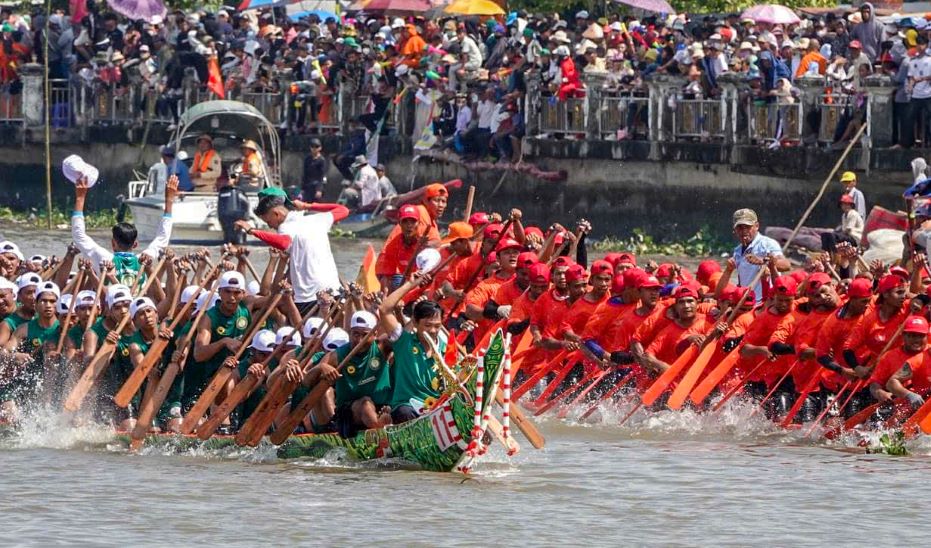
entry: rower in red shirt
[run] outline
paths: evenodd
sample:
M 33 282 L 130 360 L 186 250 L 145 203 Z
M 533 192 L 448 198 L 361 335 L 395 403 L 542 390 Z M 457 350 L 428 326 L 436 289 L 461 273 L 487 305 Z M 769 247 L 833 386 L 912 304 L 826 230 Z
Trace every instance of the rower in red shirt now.
M 812 380 L 814 376 L 821 377 L 823 370 L 816 360 L 817 356 L 816 348 L 818 335 L 827 319 L 833 315 L 838 306 L 838 296 L 831 283 L 831 279 L 826 273 L 812 273 L 807 280 L 808 304 L 809 311 L 806 315 L 798 317 L 794 331 L 789 338 L 788 342 L 794 350 L 797 362 L 792 369 L 791 375 L 796 393 L 800 393 Z M 810 392 L 815 393 L 820 392 L 820 381 Z
M 440 235 L 438 227 L 438 220 L 443 214 L 447 206 L 448 196 L 448 191 L 442 183 L 434 183 L 426 186 L 422 203 L 414 206 L 418 212 L 417 235 L 418 239 L 426 235 L 429 246 L 436 247 L 440 246 Z M 401 237 L 401 226 L 397 225 L 393 228 L 386 241 L 385 247 L 391 245 L 393 240 Z
M 840 309 L 826 318 L 816 338 L 815 352 L 817 361 L 822 367 L 822 384 L 828 391 L 835 393 L 849 380 L 858 380 L 853 368 L 841 366 L 843 362 L 842 355 L 847 339 L 864 317 L 869 307 L 872 297 L 872 285 L 869 279 L 857 278 L 849 284 L 846 295 L 847 301 Z
M 554 357 L 556 353 L 565 348 L 568 343 L 559 336 L 559 327 L 563 317 L 568 311 L 570 305 L 567 272 L 574 262 L 566 257 L 556 257 L 550 270 L 550 278 L 553 286 L 536 300 L 530 314 L 530 328 L 533 339 L 533 346 L 536 350 L 524 359 L 524 369 L 532 374 L 534 368 L 544 364 Z
M 613 277 L 613 267 L 607 261 L 599 260 L 592 264 L 590 279 L 591 290 L 574 302 L 560 324 L 564 339 L 577 343 L 583 342 L 581 336 L 586 324 L 603 303 L 607 302 Z
M 683 284 L 676 288 L 672 296 L 675 302 L 672 307 L 674 318 L 669 324 L 660 331 L 645 350 L 642 364 L 656 376 L 669 368 L 671 363 L 684 352 L 689 344 L 700 346 L 703 342 L 705 333 L 709 331 L 711 327 L 706 320 L 706 316 L 697 312 L 699 294 L 691 284 Z
M 528 268 L 529 287 L 512 305 L 508 321 L 508 329 L 513 334 L 521 333 L 529 326 L 532 309 L 537 300 L 549 290 L 549 269 L 546 264 L 537 262 Z
M 798 285 L 794 278 L 786 275 L 776 278 L 771 289 L 771 304 L 759 315 L 749 327 L 743 339 L 743 344 L 740 349 L 740 358 L 731 374 L 740 382 L 745 382 L 751 394 L 761 398 L 766 394 L 767 364 L 757 367 L 762 359 L 773 363 L 778 357 L 772 350 L 770 345 L 774 342 L 786 342 L 782 340 L 773 340 L 773 335 L 778 331 L 791 332 L 792 324 L 796 319 L 792 313 Z
M 399 211 L 399 220 L 400 236 L 395 238 L 389 238 L 380 252 L 376 261 L 375 272 L 382 286 L 394 288 L 399 287 L 404 280 L 400 279 L 391 280 L 396 276 L 402 276 L 408 272 L 408 265 L 420 248 L 420 237 L 418 231 L 420 216 L 416 206 L 408 204 L 401 207 Z
M 928 388 L 928 368 L 931 357 L 928 352 L 927 340 L 929 329 L 928 321 L 920 316 L 909 316 L 904 323 L 902 331 L 902 344 L 886 353 L 871 374 L 869 389 L 870 393 L 877 402 L 883 403 L 891 401 L 895 396 L 907 398 L 916 408 L 923 403 L 923 398 L 916 393 L 905 388 L 906 383 L 911 382 L 914 390 L 922 390 Z
M 493 275 L 481 282 L 466 295 L 464 315 L 478 324 L 472 334 L 475 341 L 481 340 L 485 333 L 496 321 L 507 318 L 512 304 L 529 284 L 526 267 L 522 277 L 523 289 L 515 278 L 521 246 L 516 240 L 505 238 L 498 243 L 496 250 L 498 261 L 498 269 Z M 529 264 L 536 262 L 535 254 Z

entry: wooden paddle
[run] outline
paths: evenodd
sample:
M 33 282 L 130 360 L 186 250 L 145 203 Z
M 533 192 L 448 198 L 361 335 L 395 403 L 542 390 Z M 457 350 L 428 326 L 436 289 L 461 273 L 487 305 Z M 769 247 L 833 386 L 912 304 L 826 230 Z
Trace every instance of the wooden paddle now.
M 284 443 L 287 439 L 301 423 L 305 417 L 316 407 L 332 385 L 321 380 L 315 384 L 311 390 L 300 403 L 291 409 L 289 415 L 280 425 L 276 426 L 275 432 L 269 436 L 269 440 L 276 445 Z M 351 359 L 361 351 L 370 346 L 375 337 L 375 329 L 372 332 L 350 350 L 349 354 L 341 360 L 336 369 L 341 372 Z M 441 355 L 435 359 L 442 359 Z
M 580 391 L 579 388 L 583 388 L 593 383 L 593 379 L 600 379 L 607 371 L 597 367 L 586 375 L 576 384 L 568 388 L 558 395 L 552 398 L 534 411 L 533 416 L 539 416 L 548 411 L 560 403 L 569 400 L 571 396 L 576 397 Z
M 568 414 L 569 410 L 583 402 L 586 397 L 590 393 L 598 386 L 602 379 L 606 377 L 610 371 L 608 370 L 597 370 L 593 378 L 591 378 L 588 384 L 585 388 L 578 392 L 576 396 L 569 401 L 561 408 L 557 414 L 557 418 L 565 418 Z
M 579 420 L 587 419 L 590 416 L 600 407 L 601 403 L 610 399 L 624 388 L 629 380 L 634 376 L 636 370 L 632 369 L 621 378 L 621 379 L 616 382 L 614 386 L 603 394 L 601 398 L 580 415 Z
M 165 369 L 160 378 L 151 398 L 147 401 L 143 401 L 136 424 L 132 434 L 134 441 L 143 439 L 155 414 L 164 402 L 183 364 L 172 360 Z M 205 296 L 204 305 L 191 321 L 192 327 L 176 344 L 177 351 L 182 352 L 186 359 L 190 344 L 196 333 L 196 328 L 202 318 L 209 309 L 209 304 L 218 289 L 214 288 Z M 197 298 L 192 298 L 187 304 L 196 302 Z M 203 278 L 205 284 L 209 281 L 209 277 Z M 177 317 L 185 317 L 183 313 Z
M 93 326 L 97 318 L 97 316 L 101 308 L 100 304 L 106 280 L 105 272 L 101 272 L 95 292 L 95 302 L 91 310 L 88 321 L 88 327 Z
M 114 397 L 116 405 L 123 408 L 127 407 L 149 374 L 151 370 L 160 360 L 164 351 L 171 341 L 159 335 L 150 347 L 139 366 L 135 368 Z M 192 298 L 183 306 L 181 311 L 168 326 L 168 330 L 173 332 L 178 326 L 182 320 L 195 304 L 196 299 Z M 222 262 L 222 258 L 205 279 L 210 279 L 216 272 Z M 205 311 L 215 291 L 210 292 L 204 306 Z M 198 321 L 202 315 L 198 313 Z
M 74 412 L 79 410 L 86 396 L 100 377 L 110 364 L 111 359 L 116 349 L 116 344 L 105 340 L 96 353 L 69 394 L 63 407 L 67 411 Z M 153 274 L 145 283 L 142 289 L 142 294 L 146 293 L 148 289 L 157 278 L 158 272 L 166 260 L 163 256 Z M 115 328 L 114 332 L 121 333 L 125 329 L 131 319 L 128 312 Z
M 585 359 L 580 349 L 566 355 L 565 362 L 551 381 L 547 385 L 541 393 L 530 405 L 535 407 L 543 405 L 547 400 L 555 391 L 574 368 L 580 359 Z
M 471 216 L 472 212 L 475 194 L 475 185 L 470 185 L 468 190 L 466 204 L 464 211 L 463 218 L 463 222 L 468 222 Z
M 705 346 L 694 362 L 676 386 L 667 402 L 667 406 L 673 410 L 678 410 L 682 408 L 691 391 L 706 368 L 709 362 L 716 350 L 716 341 Z
M 236 443 L 240 445 L 256 446 L 274 422 L 280 408 L 285 404 L 300 382 L 291 382 L 282 374 L 275 378 L 269 386 L 267 393 L 248 420 L 242 425 L 235 439 Z M 313 356 L 321 346 L 324 340 L 334 326 L 335 321 L 346 301 L 342 301 L 338 306 L 334 307 L 326 319 L 327 328 L 311 341 L 305 345 L 297 359 L 302 370 L 305 374 Z
M 55 352 L 59 354 L 61 353 L 68 333 L 70 324 L 73 317 L 77 301 L 76 291 L 72 296 L 64 321 L 61 325 L 61 333 L 57 343 Z M 75 278 L 73 288 L 80 288 L 86 274 L 86 270 L 82 267 Z
M 182 434 L 188 435 L 192 433 L 217 396 L 225 386 L 235 367 L 229 367 L 221 364 L 208 385 L 193 406 L 184 417 L 180 430 Z M 232 356 L 232 361 L 237 363 L 248 347 L 249 342 L 257 331 L 261 329 L 268 317 L 273 311 L 284 294 L 279 292 L 266 303 L 257 321 L 253 322 L 244 336 L 238 349 Z M 192 328 L 192 332 L 198 328 L 196 324 Z
M 775 393 L 782 384 L 790 375 L 793 369 L 800 363 L 798 359 L 796 359 L 782 376 L 778 380 L 750 414 L 750 418 L 756 415 L 759 411 L 763 409 L 765 405 Z M 797 398 L 795 402 L 800 408 L 804 400 L 801 398 Z M 818 379 L 819 375 L 815 374 L 812 379 Z M 807 397 L 807 392 L 804 397 Z

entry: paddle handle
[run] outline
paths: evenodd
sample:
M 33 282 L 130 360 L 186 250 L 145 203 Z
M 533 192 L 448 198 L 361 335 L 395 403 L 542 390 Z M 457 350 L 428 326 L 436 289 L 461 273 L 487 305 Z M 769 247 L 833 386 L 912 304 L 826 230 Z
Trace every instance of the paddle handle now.
M 74 310 L 77 302 L 76 293 L 73 292 L 72 297 L 64 322 L 60 324 L 61 332 L 56 347 L 56 353 L 61 354 L 67 336 L 70 324 L 74 314 Z M 81 268 L 75 278 L 75 283 L 74 287 L 79 287 L 83 281 L 86 272 L 84 268 Z
M 471 216 L 474 202 L 475 192 L 475 185 L 470 185 L 468 190 L 466 203 L 463 216 L 463 222 L 468 222 Z

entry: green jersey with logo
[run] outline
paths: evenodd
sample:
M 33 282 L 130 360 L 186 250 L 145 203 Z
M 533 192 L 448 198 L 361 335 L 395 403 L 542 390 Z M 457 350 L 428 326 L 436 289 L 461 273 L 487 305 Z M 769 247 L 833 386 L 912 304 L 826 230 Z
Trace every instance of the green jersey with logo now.
M 5 317 L 3 321 L 10 327 L 11 333 L 15 331 L 19 326 L 29 321 L 30 320 L 20 315 L 18 311 L 17 311 Z
M 183 401 L 186 406 L 193 405 L 207 386 L 213 376 L 223 363 L 226 358 L 234 354 L 227 349 L 223 348 L 207 361 L 199 362 L 193 359 L 193 349 L 190 353 L 191 358 L 185 368 L 184 373 L 184 392 Z M 210 345 L 224 338 L 230 338 L 241 339 L 248 331 L 251 321 L 251 316 L 246 306 L 240 303 L 232 315 L 223 314 L 219 304 L 207 311 L 205 316 L 210 322 L 211 327 L 210 336 Z M 242 343 L 248 344 L 249 340 Z
M 392 368 L 392 377 L 393 393 L 390 405 L 394 408 L 403 405 L 410 405 L 416 409 L 422 408 L 425 403 L 430 403 L 440 396 L 441 382 L 439 366 L 433 357 L 427 357 L 426 350 L 416 334 L 404 330 L 398 340 L 393 343 L 394 362 Z M 440 360 L 446 344 L 440 340 Z
M 379 406 L 387 404 L 392 400 L 391 382 L 387 360 L 376 342 L 372 342 L 367 352 L 359 352 L 346 363 L 341 371 L 341 376 L 337 381 L 334 387 L 335 393 L 335 403 L 338 408 L 364 397 L 370 397 L 375 405 Z M 342 363 L 353 347 L 352 343 L 347 343 L 336 350 L 337 363 Z
M 141 277 L 141 282 L 145 282 L 145 275 L 141 274 L 142 268 L 139 258 L 135 254 L 127 252 L 116 252 L 113 257 L 114 271 L 117 282 L 126 286 L 132 288 Z

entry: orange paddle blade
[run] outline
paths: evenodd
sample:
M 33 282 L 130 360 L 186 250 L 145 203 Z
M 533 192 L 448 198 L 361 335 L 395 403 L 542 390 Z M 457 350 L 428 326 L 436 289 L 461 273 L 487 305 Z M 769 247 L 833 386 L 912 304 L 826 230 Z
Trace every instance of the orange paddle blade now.
M 690 395 L 689 399 L 696 405 L 701 405 L 708 396 L 735 366 L 739 360 L 739 347 L 725 357 L 705 378 L 695 389 Z
M 529 378 L 512 392 L 512 401 L 516 402 L 524 394 L 534 386 L 551 371 L 559 365 L 568 352 L 567 350 L 562 350 L 549 362 L 542 367 L 540 369 L 536 374 Z
M 931 414 L 927 414 L 919 423 L 919 426 L 922 432 L 926 434 L 931 434 Z
M 557 388 L 573 369 L 577 359 L 581 358 L 581 354 L 578 350 L 567 356 L 566 360 L 557 374 L 548 384 L 544 390 L 532 404 L 535 405 L 542 405 Z
M 172 361 L 167 367 L 161 377 L 152 395 L 149 399 L 143 401 L 136 423 L 131 436 L 133 440 L 142 440 L 148 432 L 148 430 L 156 413 L 161 407 L 169 392 L 180 370 L 180 366 Z
M 643 404 L 648 406 L 653 404 L 660 395 L 665 392 L 671 383 L 678 377 L 680 372 L 693 360 L 698 352 L 698 347 L 690 344 L 686 350 L 668 369 L 664 371 L 644 393 L 642 397 Z
M 714 341 L 705 347 L 679 382 L 669 399 L 666 405 L 673 410 L 679 410 L 682 406 L 708 364 L 716 349 L 716 345 Z
M 359 270 L 356 282 L 359 286 L 363 288 L 364 293 L 376 293 L 380 291 L 381 287 L 375 271 L 376 255 L 373 245 L 369 244 Z

